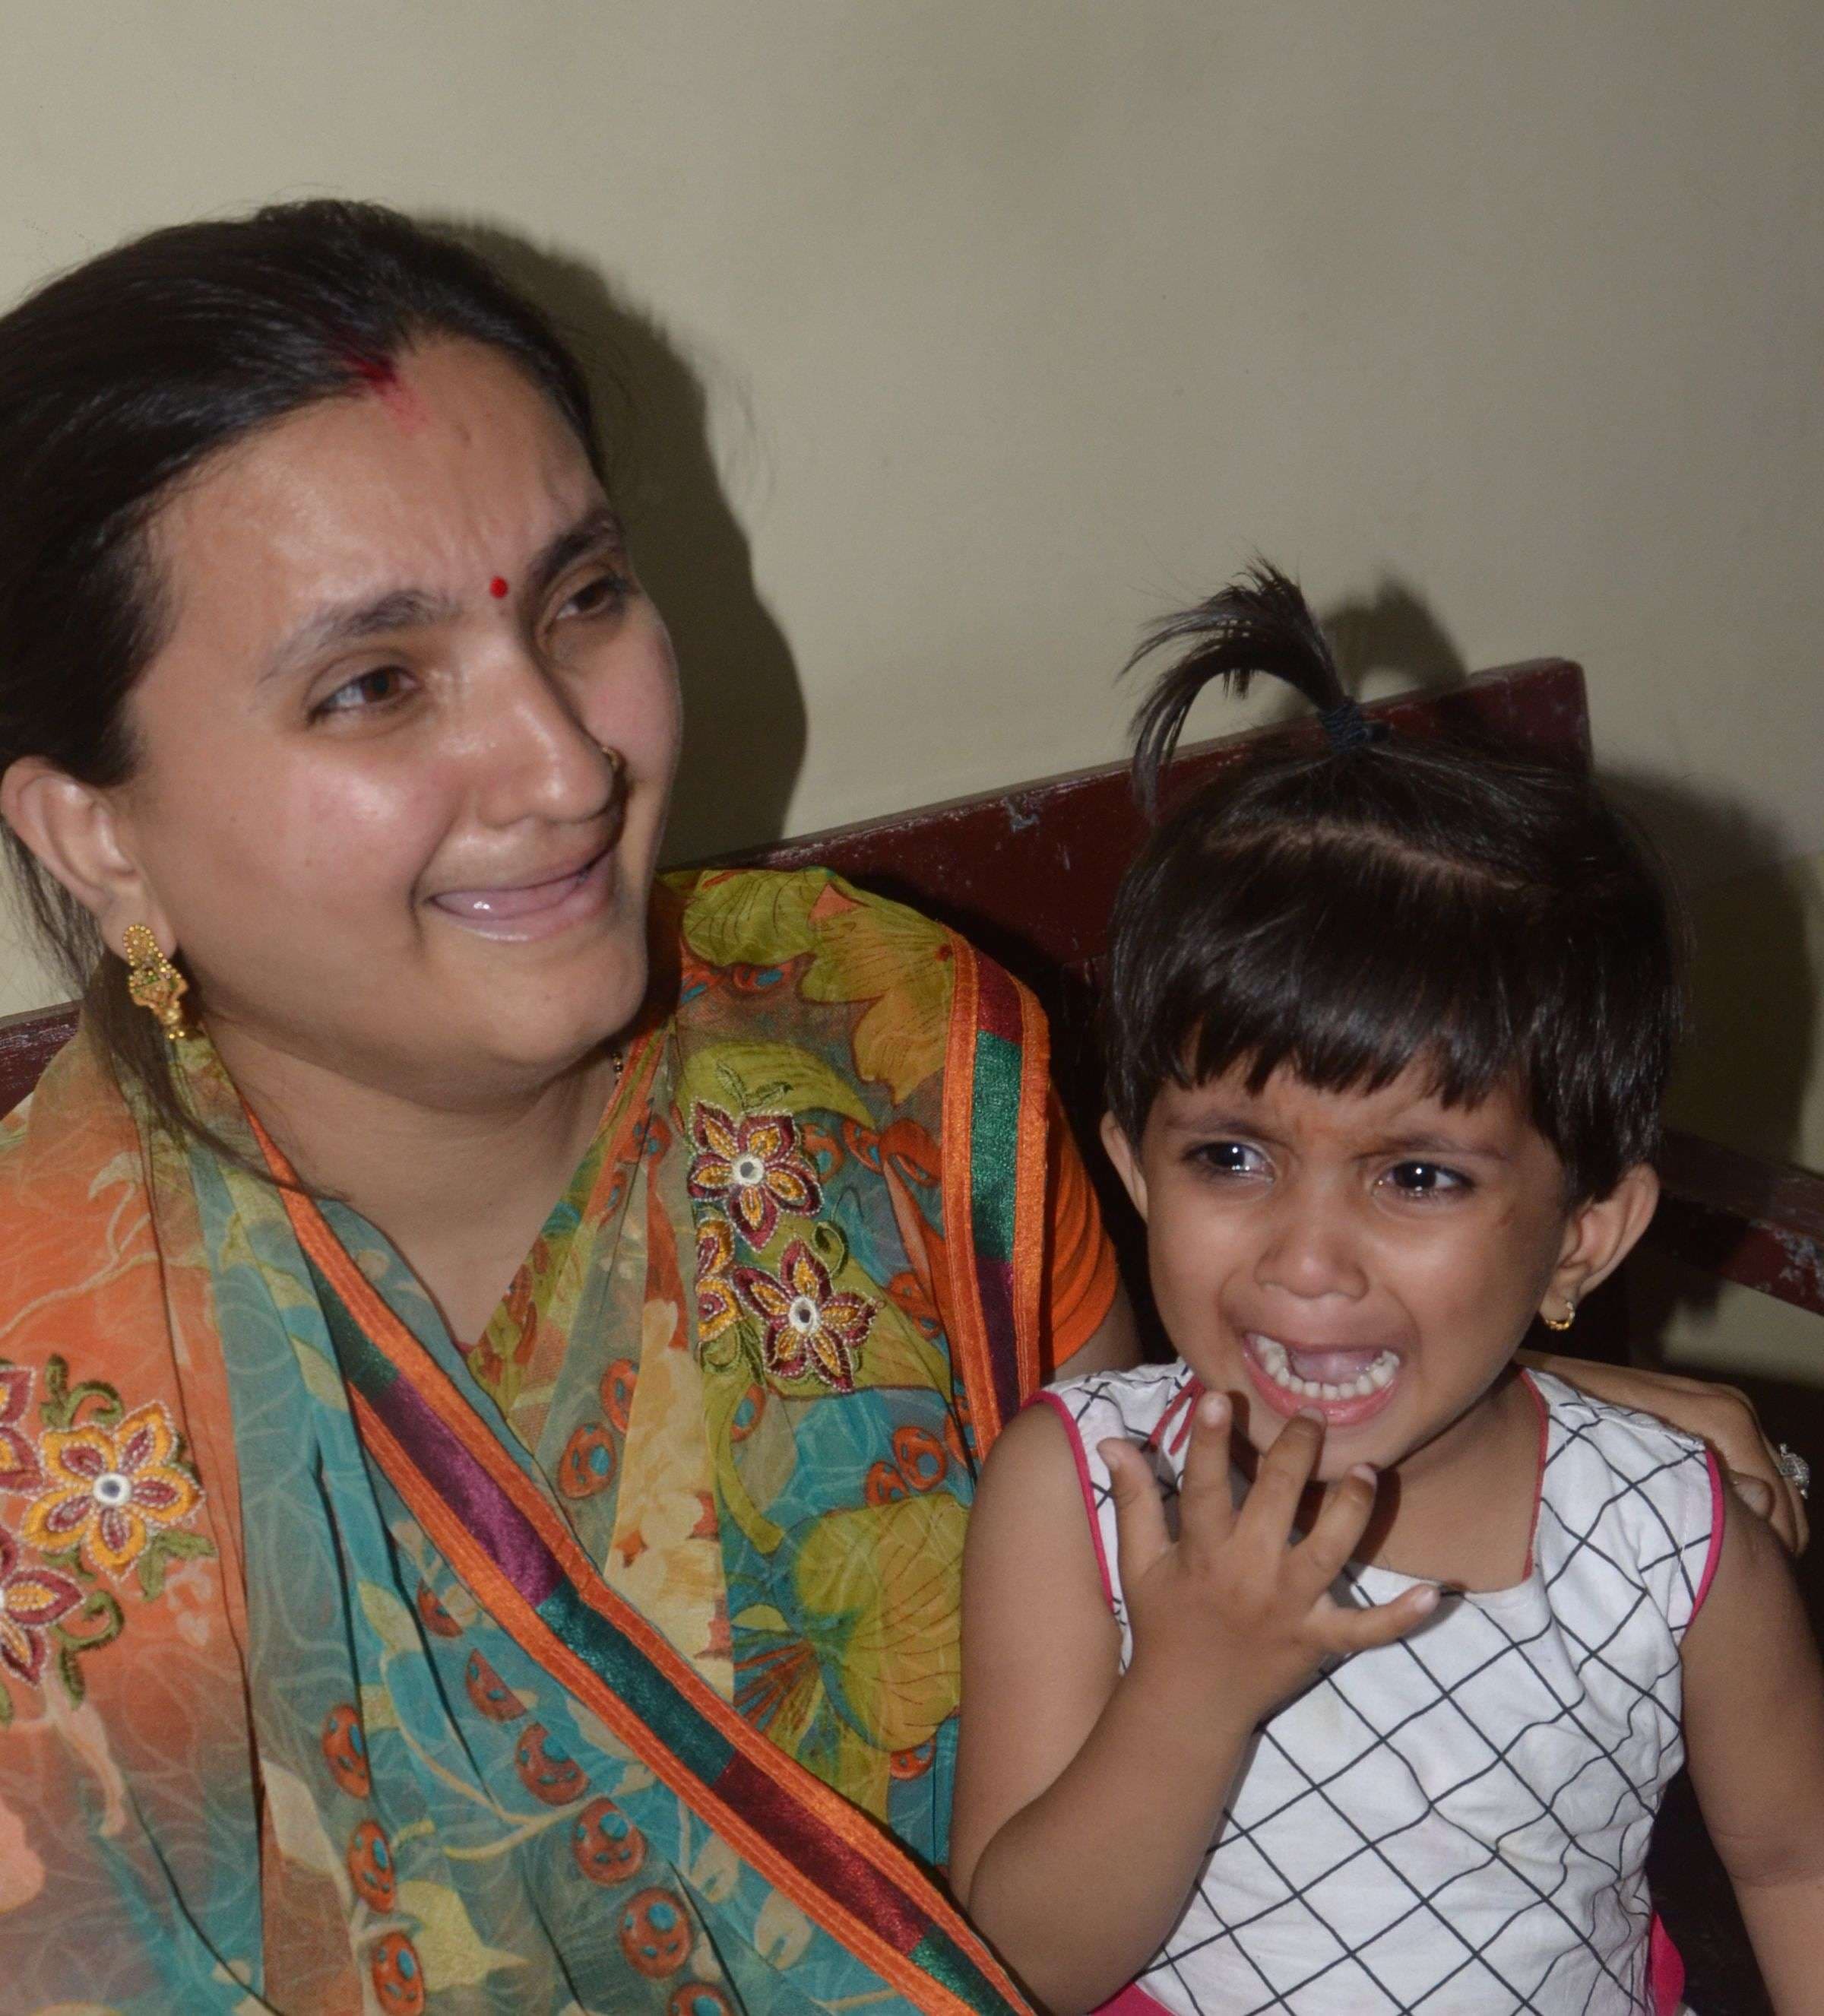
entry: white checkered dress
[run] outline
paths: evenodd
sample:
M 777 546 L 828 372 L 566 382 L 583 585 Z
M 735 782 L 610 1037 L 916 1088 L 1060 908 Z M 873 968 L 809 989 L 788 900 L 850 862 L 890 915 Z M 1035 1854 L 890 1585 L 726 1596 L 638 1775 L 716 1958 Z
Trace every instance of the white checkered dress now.
M 1449 1601 L 1412 1637 L 1340 1662 L 1261 1725 L 1189 1906 L 1137 1985 L 1170 2010 L 1203 2016 L 1275 2011 L 1310 2016 L 1373 2016 L 1378 2012 L 1647 2012 L 1657 2001 L 1648 1984 L 1650 1912 L 1642 1870 L 1663 1788 L 1682 1764 L 1680 1639 L 1702 1596 L 1720 1487 L 1703 1445 L 1646 1417 L 1591 1401 L 1562 1381 L 1538 1375 L 1545 1445 L 1531 1572 L 1516 1587 Z M 1171 1510 L 1182 1466 L 1189 1371 L 1180 1364 L 1069 1381 L 1047 1395 L 1071 1428 L 1127 1661 L 1131 1642 L 1120 1593 L 1113 1508 L 1099 1441 L 1121 1437 L 1149 1447 Z M 1365 1566 L 1345 1571 L 1338 1597 L 1384 1602 L 1412 1585 L 1406 1576 Z

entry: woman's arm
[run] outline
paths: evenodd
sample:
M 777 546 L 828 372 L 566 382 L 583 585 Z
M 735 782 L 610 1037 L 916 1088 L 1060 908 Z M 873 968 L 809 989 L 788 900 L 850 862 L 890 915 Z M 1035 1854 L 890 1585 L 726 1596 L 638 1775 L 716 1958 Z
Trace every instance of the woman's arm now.
M 1093 1372 L 1127 1369 L 1139 1362 L 1139 1344 L 1137 1325 L 1125 1289 L 1117 1283 L 1113 1299 L 1101 1323 L 1087 1341 L 1072 1355 L 1060 1372 L 1074 1378 Z
M 1705 1441 L 1718 1455 L 1731 1489 L 1749 1510 L 1769 1523 L 1790 1552 L 1802 1554 L 1808 1544 L 1809 1532 L 1804 1503 L 1791 1482 L 1778 1471 L 1772 1448 L 1747 1395 L 1732 1387 L 1673 1374 L 1523 1351 L 1520 1362 L 1548 1371 L 1599 1400 L 1647 1413 Z
M 1685 1725 L 1691 1773 L 1709 1831 L 1729 1874 L 1768 1988 L 1779 2016 L 1819 2016 L 1824 2011 L 1824 1968 L 1819 1966 L 1819 1939 L 1824 1934 L 1824 1670 L 1785 1554 L 1761 1521 L 1731 1516 L 1707 1597 L 1684 1639 Z
M 972 1915 L 1053 2016 L 1096 2007 L 1142 1970 L 1179 1917 L 1210 1845 L 1233 1776 L 1258 1719 L 1331 1656 L 1391 1640 L 1426 1615 L 1436 1591 L 1414 1592 L 1382 1608 L 1340 1610 L 1327 1590 L 1363 1531 L 1375 1496 L 1371 1477 L 1355 1474 L 1332 1489 L 1308 1539 L 1290 1546 L 1291 1524 L 1322 1444 L 1315 1423 L 1295 1420 L 1265 1458 L 1243 1507 L 1230 1495 L 1227 1400 L 1208 1395 L 1199 1404 L 1178 1503 L 1181 1537 L 1171 1540 L 1150 1467 L 1128 1445 L 1104 1444 L 1117 1504 L 1121 1584 L 1135 1636 L 1132 1663 L 1117 1679 L 1119 1636 L 1104 1600 L 1074 1463 L 1062 1425 L 1043 1409 L 1020 1417 L 995 1447 L 972 1519 L 965 1572 L 962 1743 L 953 1838 L 952 1884 Z

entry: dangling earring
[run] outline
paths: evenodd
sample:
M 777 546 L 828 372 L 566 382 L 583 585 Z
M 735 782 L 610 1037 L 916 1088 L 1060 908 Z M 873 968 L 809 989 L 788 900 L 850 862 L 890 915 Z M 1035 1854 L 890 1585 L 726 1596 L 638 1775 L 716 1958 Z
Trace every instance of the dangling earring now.
M 128 990 L 132 1002 L 154 1014 L 167 1039 L 174 1042 L 194 1033 L 187 1023 L 180 1001 L 189 987 L 183 974 L 165 957 L 150 929 L 142 923 L 129 926 L 124 934 L 123 949 L 128 964 Z
M 1559 1333 L 1568 1331 L 1574 1323 L 1577 1311 L 1575 1298 L 1567 1292 L 1565 1297 L 1566 1312 L 1562 1319 L 1556 1319 L 1541 1310 L 1541 1319 L 1549 1329 Z

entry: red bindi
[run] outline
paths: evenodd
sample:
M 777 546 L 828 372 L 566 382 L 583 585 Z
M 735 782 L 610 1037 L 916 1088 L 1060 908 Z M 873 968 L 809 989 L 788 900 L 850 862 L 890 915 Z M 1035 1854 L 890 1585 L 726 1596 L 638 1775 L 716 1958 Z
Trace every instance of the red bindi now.
M 509 585 L 506 578 L 496 575 L 488 583 L 488 592 L 496 599 L 505 599 L 509 592 Z

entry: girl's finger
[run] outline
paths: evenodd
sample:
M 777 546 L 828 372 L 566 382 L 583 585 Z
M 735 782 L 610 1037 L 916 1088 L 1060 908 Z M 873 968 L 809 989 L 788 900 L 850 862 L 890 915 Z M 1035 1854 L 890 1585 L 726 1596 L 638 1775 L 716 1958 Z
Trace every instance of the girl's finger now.
M 1189 1445 L 1181 1482 L 1179 1522 L 1181 1536 L 1203 1545 L 1218 1545 L 1228 1537 L 1236 1520 L 1230 1472 L 1230 1426 L 1233 1409 L 1226 1395 L 1205 1392 L 1196 1402 L 1193 1413 Z
M 1319 1637 L 1328 1653 L 1345 1655 L 1392 1643 L 1415 1629 L 1435 1611 L 1442 1594 L 1436 1584 L 1423 1583 L 1386 1604 L 1357 1608 L 1325 1603 L 1316 1613 Z
M 1297 1508 L 1321 1455 L 1323 1431 L 1320 1417 L 1301 1413 L 1287 1421 L 1272 1448 L 1260 1461 L 1254 1482 L 1236 1521 L 1236 1536 L 1246 1546 L 1266 1548 L 1276 1555 L 1288 1546 Z
M 1098 1445 L 1109 1471 L 1116 1513 L 1117 1559 L 1122 1587 L 1131 1589 L 1171 1544 L 1157 1481 L 1149 1463 L 1129 1442 L 1112 1438 Z
M 1298 1587 L 1314 1600 L 1319 1593 L 1329 1588 L 1358 1547 L 1372 1513 L 1378 1485 L 1378 1475 L 1370 1467 L 1360 1463 L 1326 1489 L 1322 1509 L 1306 1538 L 1291 1550 Z

